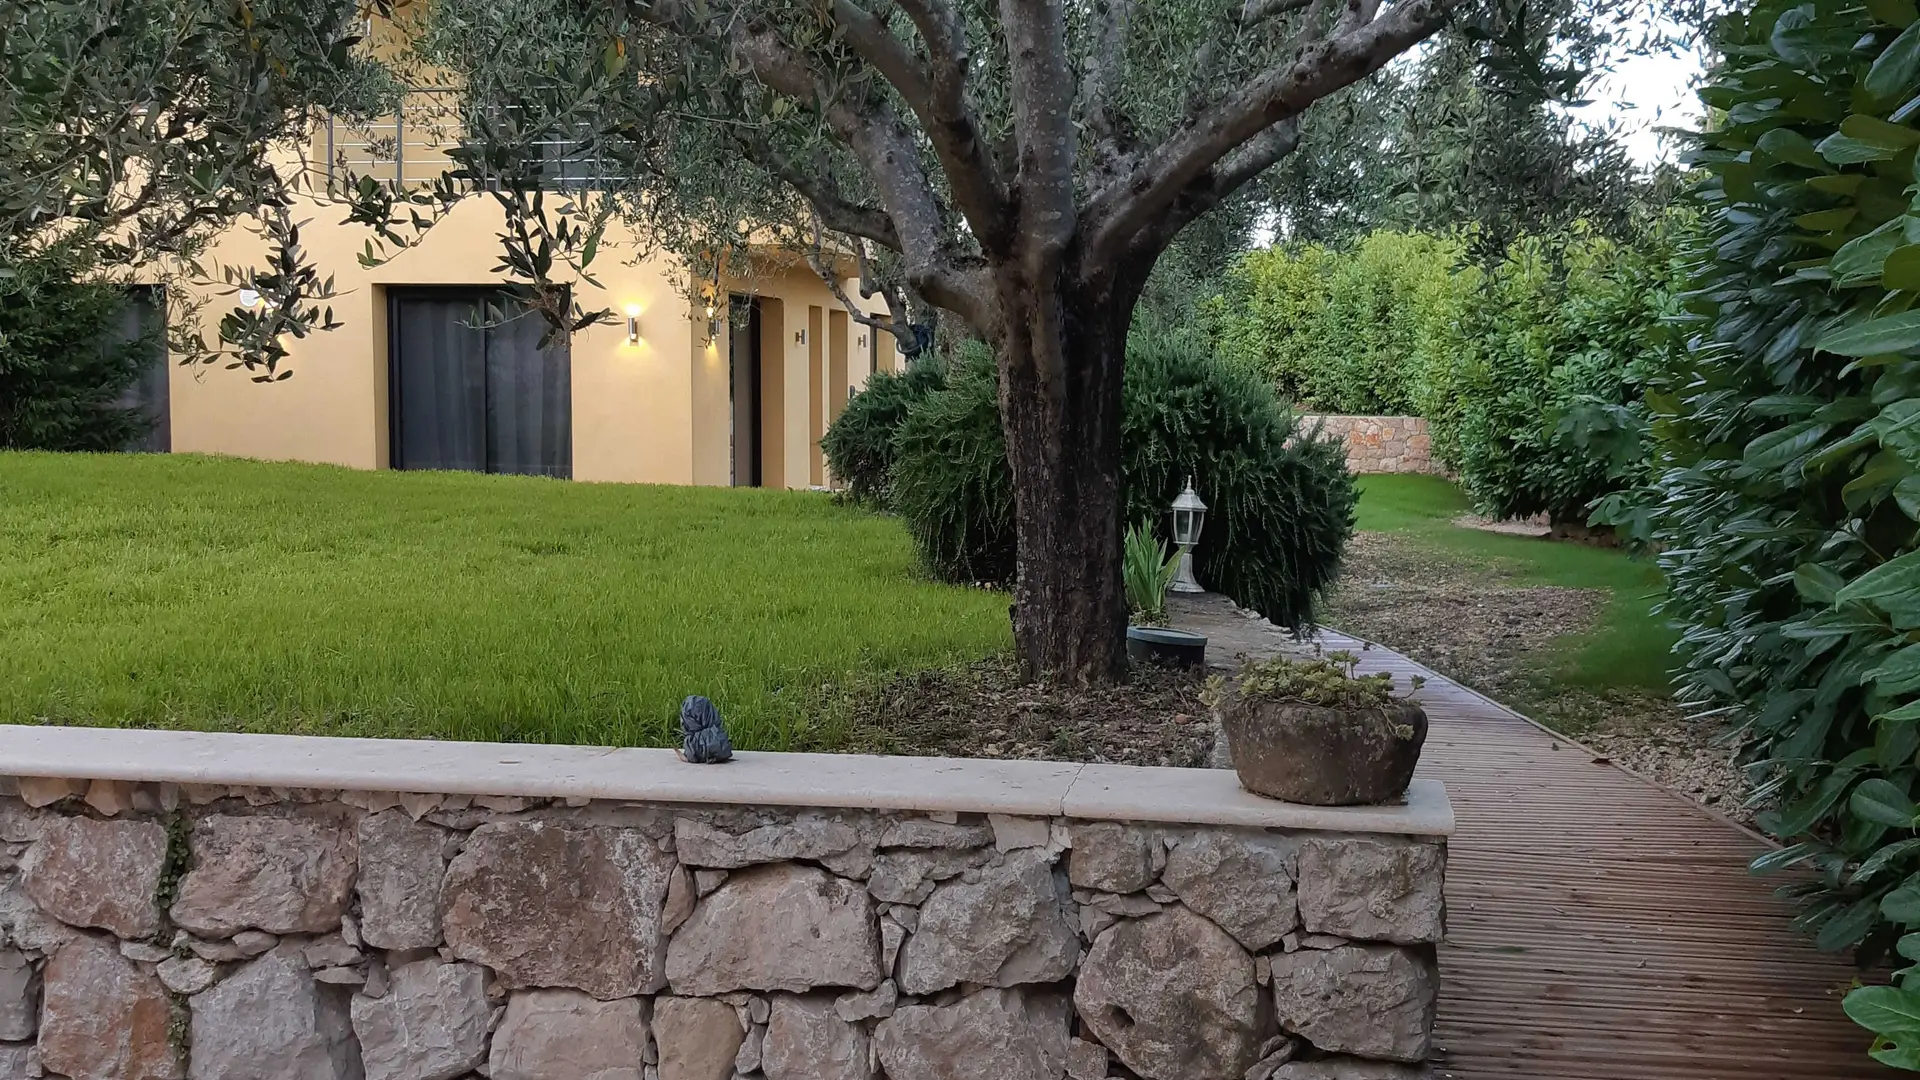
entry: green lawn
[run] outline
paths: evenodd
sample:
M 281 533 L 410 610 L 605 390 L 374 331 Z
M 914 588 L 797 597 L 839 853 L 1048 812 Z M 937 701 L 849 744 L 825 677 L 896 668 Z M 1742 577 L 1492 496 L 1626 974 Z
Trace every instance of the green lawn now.
M 932 584 L 917 575 L 908 539 L 895 520 L 835 506 L 827 496 L 809 493 L 574 483 L 453 473 L 394 473 L 195 457 L 0 453 L 0 721 L 635 745 L 666 742 L 682 695 L 702 692 L 718 701 L 739 744 L 764 748 L 831 748 L 842 735 L 799 704 L 826 682 L 976 659 L 1008 648 L 1006 596 Z
M 1562 686 L 1629 687 L 1666 691 L 1676 633 L 1650 610 L 1662 593 L 1662 579 L 1656 567 L 1617 550 L 1574 543 L 1492 533 L 1453 525 L 1453 520 L 1471 508 L 1456 486 L 1438 477 L 1410 475 L 1370 475 L 1359 478 L 1358 529 L 1398 534 L 1423 550 L 1454 559 L 1469 560 L 1503 580 L 1516 585 L 1551 585 L 1608 590 L 1611 597 L 1594 629 L 1561 640 L 1542 662 L 1542 674 Z

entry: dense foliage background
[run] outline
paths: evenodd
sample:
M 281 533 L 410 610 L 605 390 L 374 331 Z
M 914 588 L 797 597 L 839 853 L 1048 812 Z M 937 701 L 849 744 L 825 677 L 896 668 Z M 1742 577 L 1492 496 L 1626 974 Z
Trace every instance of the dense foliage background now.
M 122 315 L 130 301 L 126 287 L 110 282 L 74 280 L 69 266 L 57 258 L 44 257 L 0 265 L 0 449 L 107 451 L 120 449 L 144 435 L 153 421 L 139 410 L 117 404 L 122 394 L 136 381 L 160 344 L 151 337 L 121 334 Z
M 1672 345 L 1662 319 L 1672 312 L 1681 269 L 1674 260 L 1673 241 L 1689 220 L 1683 213 L 1642 214 L 1640 239 L 1628 245 L 1584 225 L 1515 240 L 1492 262 L 1469 259 L 1470 242 L 1465 236 L 1378 231 L 1349 248 L 1309 245 L 1252 252 L 1240 262 L 1212 313 L 1222 356 L 1269 379 L 1283 397 L 1310 411 L 1424 416 L 1429 419 L 1437 456 L 1454 469 L 1480 511 L 1500 518 L 1546 512 L 1557 523 L 1585 522 L 1595 501 L 1645 480 L 1640 400 L 1647 372 Z
M 1915 831 L 1920 764 L 1920 354 L 1920 208 L 1913 191 L 1920 104 L 1920 16 L 1911 0 L 1762 2 L 1724 26 L 1721 61 L 1702 96 L 1721 116 L 1697 151 L 1704 232 L 1691 254 L 1697 278 L 1684 303 L 1689 343 L 1648 379 L 1657 480 L 1637 507 L 1614 516 L 1656 546 L 1672 592 L 1665 609 L 1683 629 L 1679 690 L 1685 702 L 1734 717 L 1762 795 L 1778 798 L 1760 824 L 1791 845 L 1756 861 L 1759 871 L 1801 864 L 1814 873 L 1791 888 L 1808 902 L 1800 919 L 1822 947 L 1882 955 L 1904 929 L 1920 926 L 1920 838 Z M 1855 991 L 1848 1011 L 1884 1036 L 1875 1056 L 1906 1068 L 1920 1067 L 1920 993 L 1898 987 Z M 1920 957 L 1910 936 L 1900 952 Z
M 1212 345 L 1199 335 L 1140 331 L 1129 342 L 1125 389 L 1122 474 L 1127 518 L 1166 538 L 1169 505 L 1190 475 L 1210 508 L 1196 558 L 1196 571 L 1207 585 L 1287 627 L 1310 625 L 1320 594 L 1334 581 L 1352 524 L 1356 494 L 1340 443 L 1300 429 L 1259 375 L 1217 361 Z M 997 377 L 991 353 L 975 342 L 954 353 L 943 377 L 931 371 L 878 381 L 856 396 L 828 434 L 827 443 L 847 468 L 872 471 L 884 424 L 893 423 L 887 483 L 866 483 L 867 501 L 886 504 L 905 519 L 927 570 L 944 580 L 1006 584 L 1014 575 L 1011 487 L 997 410 Z

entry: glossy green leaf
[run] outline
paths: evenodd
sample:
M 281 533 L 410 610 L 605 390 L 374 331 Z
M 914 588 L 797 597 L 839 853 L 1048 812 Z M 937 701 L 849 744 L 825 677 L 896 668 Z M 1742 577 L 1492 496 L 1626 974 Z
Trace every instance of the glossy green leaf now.
M 1892 252 L 1887 256 L 1882 269 L 1882 281 L 1886 288 L 1920 292 L 1920 244 L 1909 243 Z
M 1790 128 L 1781 127 L 1770 130 L 1763 134 L 1756 144 L 1756 149 L 1775 158 L 1795 164 L 1823 171 L 1829 166 L 1809 139 Z
M 1860 602 L 1881 604 L 1887 601 L 1908 598 L 1920 599 L 1920 551 L 1912 551 L 1878 565 L 1842 589 L 1836 597 L 1838 603 Z
M 1839 355 L 1860 357 L 1890 353 L 1905 353 L 1920 347 L 1920 311 L 1911 311 L 1870 319 L 1834 330 L 1820 338 L 1819 349 Z
M 1843 1001 L 1843 1008 L 1848 1016 L 1863 1027 L 1880 1034 L 1909 1034 L 1920 1033 L 1920 994 L 1914 994 L 1889 986 L 1869 986 L 1852 990 Z
M 1914 86 L 1916 72 L 1920 70 L 1920 22 L 1906 27 L 1873 62 L 1862 84 L 1867 94 L 1875 100 L 1890 103 L 1911 92 Z
M 1883 898 L 1881 905 L 1882 914 L 1891 921 L 1903 924 L 1920 923 L 1920 879 L 1910 877 L 1900 886 Z
M 1916 14 L 1916 7 L 1912 0 L 1865 0 L 1865 6 L 1870 14 L 1880 22 L 1903 29 L 1920 20 L 1920 14 Z
M 1896 828 L 1910 828 L 1914 826 L 1916 817 L 1920 817 L 1920 811 L 1906 793 L 1884 778 L 1873 778 L 1864 782 L 1855 789 L 1849 800 L 1849 807 L 1855 815 L 1870 821 Z
M 1905 243 L 1902 225 L 1897 221 L 1890 221 L 1870 232 L 1848 242 L 1835 253 L 1828 267 L 1835 286 L 1850 287 L 1871 282 L 1880 277 L 1883 265 L 1890 254 Z
M 1803 563 L 1794 570 L 1794 578 L 1797 591 L 1801 597 L 1814 603 L 1824 605 L 1833 603 L 1838 591 L 1846 584 L 1846 580 L 1828 566 L 1815 563 Z
M 1743 455 L 1743 464 L 1752 470 L 1764 471 L 1777 469 L 1803 457 L 1825 437 L 1832 426 L 1811 421 L 1803 421 L 1757 437 L 1748 444 Z

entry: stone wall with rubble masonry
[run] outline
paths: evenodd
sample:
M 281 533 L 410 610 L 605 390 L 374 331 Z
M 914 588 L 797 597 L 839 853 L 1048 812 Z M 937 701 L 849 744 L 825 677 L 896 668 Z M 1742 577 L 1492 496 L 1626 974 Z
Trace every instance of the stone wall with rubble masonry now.
M 1410 416 L 1373 416 L 1330 414 L 1307 414 L 1299 418 L 1304 431 L 1318 423 L 1327 435 L 1339 438 L 1345 443 L 1349 471 L 1358 474 L 1381 473 L 1406 473 L 1448 475 L 1448 470 L 1433 455 L 1428 423 L 1425 418 Z
M 1141 1077 L 1151 1080 L 1384 1080 L 1425 1075 L 1435 1007 L 1434 943 L 1442 937 L 1442 840 L 1058 819 L 20 779 L 0 783 L 0 1078 L 55 1076 L 81 1080 L 875 1080 L 1045 1080 Z

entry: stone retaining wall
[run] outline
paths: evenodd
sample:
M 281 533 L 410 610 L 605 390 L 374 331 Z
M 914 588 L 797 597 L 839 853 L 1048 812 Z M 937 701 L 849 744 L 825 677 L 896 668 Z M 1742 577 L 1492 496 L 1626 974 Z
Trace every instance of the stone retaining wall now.
M 797 755 L 747 755 L 727 767 L 669 765 L 650 752 L 508 747 L 479 749 L 504 767 L 561 751 L 671 773 L 634 789 L 710 787 L 716 796 L 667 800 L 523 794 L 450 794 L 217 783 L 209 735 L 171 756 L 129 752 L 127 762 L 185 762 L 173 770 L 101 760 L 100 740 L 156 734 L 85 732 L 99 780 L 23 777 L 0 785 L 0 1078 L 58 1076 L 81 1080 L 877 1080 L 1046 1080 L 1142 1077 L 1152 1080 L 1355 1080 L 1425 1076 L 1437 989 L 1433 947 L 1443 934 L 1444 796 L 1426 784 L 1411 808 L 1346 812 L 1287 807 L 1224 790 L 1208 771 L 1084 767 L 917 759 L 830 759 L 824 768 L 867 766 L 930 789 L 975 787 L 974 811 L 873 806 L 870 792 L 847 792 L 848 807 L 728 804 L 724 791 L 793 785 Z M 1085 783 L 1096 801 L 1133 788 L 1145 820 L 1029 812 L 1035 797 L 1073 807 Z M 0 730 L 0 771 L 47 770 L 44 728 Z M 224 774 L 259 773 L 261 746 L 312 761 L 301 740 L 252 737 Z M 441 744 L 391 744 L 401 751 L 357 749 L 356 769 L 403 771 L 408 754 Z M 524 762 L 529 792 L 580 782 L 552 760 Z M 1166 820 L 1182 799 L 1195 819 L 1318 821 L 1311 829 Z M 200 781 L 131 781 L 137 770 Z M 1399 820 L 1417 835 L 1372 830 Z
M 1446 475 L 1448 470 L 1432 456 L 1432 444 L 1426 418 L 1409 416 L 1307 415 L 1301 417 L 1302 429 L 1320 423 L 1326 433 L 1342 439 L 1346 443 L 1349 470 L 1356 474 L 1379 473 L 1410 473 Z

